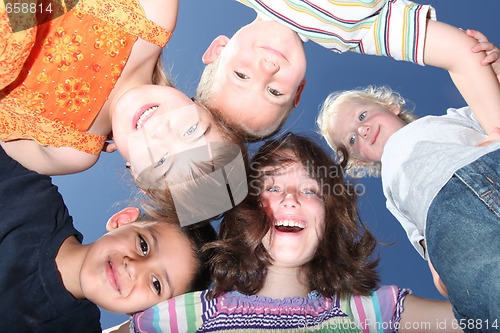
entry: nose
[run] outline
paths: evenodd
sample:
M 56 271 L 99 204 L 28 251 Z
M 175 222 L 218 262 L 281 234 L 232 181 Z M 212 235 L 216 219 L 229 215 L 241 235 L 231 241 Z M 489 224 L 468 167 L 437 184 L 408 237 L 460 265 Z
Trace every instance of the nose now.
M 124 269 L 131 281 L 136 281 L 138 277 L 139 272 L 143 271 L 142 270 L 139 266 L 140 266 L 140 264 L 138 260 L 132 259 L 128 257 L 124 257 L 123 261 Z
M 265 71 L 267 73 L 272 75 L 276 73 L 280 70 L 280 67 L 278 63 L 271 58 L 267 57 L 265 57 L 261 59 L 260 64 L 261 69 Z
M 358 127 L 358 133 L 361 137 L 366 138 L 368 135 L 370 131 L 370 126 L 368 125 L 362 125 Z
M 293 191 L 286 191 L 280 205 L 285 208 L 296 208 L 300 206 L 299 199 L 298 201 L 297 193 Z

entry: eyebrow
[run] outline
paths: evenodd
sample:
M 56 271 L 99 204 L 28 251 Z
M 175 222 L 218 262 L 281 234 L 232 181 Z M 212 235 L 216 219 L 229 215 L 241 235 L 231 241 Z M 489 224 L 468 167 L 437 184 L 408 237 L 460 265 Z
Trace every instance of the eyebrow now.
M 158 253 L 159 251 L 158 243 L 159 233 L 152 225 L 148 225 L 147 228 L 149 231 L 153 240 L 153 245 L 154 251 Z M 175 294 L 174 293 L 174 285 L 166 268 L 165 267 L 163 275 L 167 283 L 170 290 L 171 295 Z

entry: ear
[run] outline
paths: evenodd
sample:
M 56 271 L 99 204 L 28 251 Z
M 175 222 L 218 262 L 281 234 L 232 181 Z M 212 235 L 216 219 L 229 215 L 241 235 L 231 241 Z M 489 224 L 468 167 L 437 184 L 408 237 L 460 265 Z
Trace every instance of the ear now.
M 106 228 L 108 232 L 130 223 L 136 221 L 140 214 L 140 210 L 135 207 L 127 207 L 116 213 L 107 221 Z
M 209 64 L 215 61 L 221 53 L 223 49 L 228 43 L 230 39 L 229 37 L 222 35 L 220 35 L 214 39 L 210 45 L 206 50 L 202 57 L 202 62 L 205 64 Z
M 306 83 L 306 79 L 304 78 L 299 85 L 299 87 L 298 87 L 294 101 L 294 108 L 295 106 L 296 108 L 300 101 L 301 95 L 304 89 Z

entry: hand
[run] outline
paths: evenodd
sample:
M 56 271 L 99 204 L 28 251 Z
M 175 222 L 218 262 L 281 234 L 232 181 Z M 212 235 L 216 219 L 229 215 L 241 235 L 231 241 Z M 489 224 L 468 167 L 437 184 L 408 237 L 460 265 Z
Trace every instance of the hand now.
M 494 142 L 496 142 L 500 141 L 500 128 L 496 127 L 494 128 L 493 128 L 491 132 L 487 137 L 486 139 L 476 145 L 476 146 L 481 147 L 486 146 Z
M 103 149 L 102 147 L 102 152 L 111 153 L 112 153 L 117 150 L 116 144 L 114 142 L 106 141 L 104 144 Z
M 472 48 L 472 52 L 476 53 L 479 52 L 485 52 L 487 56 L 482 59 L 481 64 L 485 66 L 491 65 L 500 83 L 500 52 L 499 48 L 489 41 L 485 35 L 479 31 L 470 29 L 466 30 L 466 34 L 471 37 L 476 39 L 479 42 Z
M 113 141 L 112 133 L 110 133 L 107 138 L 106 143 L 105 141 L 104 145 L 101 152 L 112 153 L 117 150 L 116 144 Z

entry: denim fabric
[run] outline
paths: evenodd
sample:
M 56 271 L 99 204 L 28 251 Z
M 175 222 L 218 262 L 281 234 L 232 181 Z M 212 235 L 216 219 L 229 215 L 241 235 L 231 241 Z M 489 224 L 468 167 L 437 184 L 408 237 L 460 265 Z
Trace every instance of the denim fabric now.
M 500 332 L 500 150 L 496 150 L 482 157 L 457 171 L 447 184 L 440 191 L 429 208 L 426 229 L 426 241 L 429 257 L 448 290 L 450 300 L 453 305 L 457 320 L 471 319 L 471 324 L 464 328 L 464 332 Z

